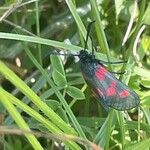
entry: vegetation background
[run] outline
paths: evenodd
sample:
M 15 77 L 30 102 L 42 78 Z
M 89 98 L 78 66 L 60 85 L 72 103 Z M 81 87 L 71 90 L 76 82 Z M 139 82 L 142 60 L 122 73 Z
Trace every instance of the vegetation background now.
M 117 150 L 121 149 L 144 150 L 149 149 L 150 145 L 150 53 L 150 0 L 144 0 L 140 1 L 134 0 L 97 0 L 43 0 L 39 1 L 35 0 L 1 0 L 0 3 L 0 91 L 0 124 L 1 122 L 0 132 L 2 135 L 0 139 L 0 149 L 13 150 L 28 150 L 33 149 L 37 150 L 48 149 L 70 149 L 74 150 L 83 149 L 107 149 Z M 57 50 L 63 53 L 75 53 L 80 51 L 84 46 L 84 41 L 86 34 L 86 28 L 89 22 L 96 21 L 92 28 L 91 35 L 97 50 L 96 54 L 96 58 L 108 61 L 128 60 L 124 65 L 108 65 L 108 70 L 127 72 L 123 75 L 117 77 L 138 93 L 141 102 L 139 107 L 125 112 L 120 112 L 112 109 L 108 114 L 104 109 L 92 95 L 90 88 L 86 84 L 81 74 L 76 57 L 66 57 L 50 55 Z M 91 50 L 91 42 L 89 39 L 88 44 L 88 49 Z

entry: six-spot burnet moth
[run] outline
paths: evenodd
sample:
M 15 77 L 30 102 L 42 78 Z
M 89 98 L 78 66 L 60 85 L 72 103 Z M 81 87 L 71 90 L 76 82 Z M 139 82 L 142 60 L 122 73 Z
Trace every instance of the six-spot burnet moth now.
M 79 65 L 84 78 L 86 82 L 91 88 L 94 94 L 98 100 L 108 112 L 110 106 L 111 107 L 121 111 L 133 108 L 137 106 L 139 106 L 138 105 L 140 101 L 138 95 L 126 85 L 115 77 L 112 73 L 107 70 L 103 64 L 105 62 L 97 59 L 95 59 L 94 50 L 92 47 L 92 53 L 89 53 L 86 51 L 87 47 L 87 43 L 91 26 L 94 21 L 88 25 L 87 32 L 87 34 L 85 42 L 85 46 L 83 50 L 81 50 L 77 56 L 79 57 Z M 116 62 L 109 62 L 112 63 L 118 63 Z M 117 62 L 120 63 L 122 62 Z

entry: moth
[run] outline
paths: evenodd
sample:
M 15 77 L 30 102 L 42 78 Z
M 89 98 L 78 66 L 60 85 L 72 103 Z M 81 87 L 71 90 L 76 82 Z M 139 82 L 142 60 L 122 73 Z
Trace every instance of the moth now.
M 122 82 L 115 77 L 114 74 L 113 74 L 106 69 L 104 65 L 103 66 L 104 61 L 96 59 L 94 54 L 93 43 L 92 44 L 92 53 L 88 53 L 87 48 L 88 37 L 90 37 L 92 39 L 89 35 L 91 27 L 91 25 L 96 21 L 92 21 L 94 22 L 89 23 L 87 30 L 86 40 L 85 41 L 85 45 L 84 49 L 79 52 L 79 54 L 73 55 L 75 54 L 70 54 L 66 56 L 78 56 L 79 58 L 79 65 L 84 78 L 86 82 L 91 88 L 94 94 L 98 100 L 103 106 L 106 110 L 109 110 L 109 107 L 122 111 L 124 110 L 131 109 L 139 105 L 140 101 L 139 97 L 135 92 Z M 121 63 L 119 62 L 106 62 L 109 63 Z M 54 53 L 57 55 L 61 55 L 63 54 Z
M 93 54 L 89 54 L 86 50 L 81 50 L 79 54 L 79 63 L 81 71 L 86 82 L 89 85 L 99 101 L 103 106 L 106 110 L 109 110 L 109 106 L 113 108 L 121 111 L 133 108 L 139 105 L 140 100 L 138 96 L 135 92 L 122 82 L 116 78 L 113 74 L 109 72 L 101 62 L 100 60 L 96 59 L 93 56 Z

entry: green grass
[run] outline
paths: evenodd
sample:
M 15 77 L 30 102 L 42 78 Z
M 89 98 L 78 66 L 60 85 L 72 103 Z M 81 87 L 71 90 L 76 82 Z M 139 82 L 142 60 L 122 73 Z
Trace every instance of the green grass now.
M 18 138 L 14 135 L 5 133 L 5 137 L 0 139 L 0 149 L 27 149 L 55 149 L 55 141 L 63 141 L 66 149 L 69 148 L 73 150 L 77 149 L 89 149 L 89 145 L 94 147 L 90 141 L 107 150 L 125 149 L 148 149 L 150 146 L 149 138 L 150 120 L 149 116 L 150 100 L 150 67 L 149 51 L 150 47 L 149 24 L 150 3 L 146 0 L 141 1 L 137 3 L 130 1 L 117 0 L 114 2 L 109 0 L 96 2 L 96 0 L 83 1 L 70 0 L 66 0 L 62 2 L 58 2 L 54 0 L 46 1 L 28 1 L 28 3 L 13 1 L 1 3 L 0 14 L 2 20 L 0 28 L 0 80 L 1 84 L 0 91 L 0 111 L 3 117 L 2 123 L 5 127 L 13 130 L 13 128 L 26 130 L 23 135 L 18 133 L 22 138 Z M 141 101 L 139 108 L 135 108 L 126 112 L 121 112 L 111 109 L 108 114 L 104 109 L 95 99 L 92 95 L 90 89 L 86 84 L 83 78 L 78 65 L 73 57 L 62 57 L 49 54 L 56 50 L 60 50 L 66 53 L 75 53 L 80 51 L 84 46 L 84 40 L 87 33 L 86 29 L 89 21 L 96 21 L 91 30 L 91 35 L 97 50 L 96 57 L 106 61 L 111 61 L 126 60 L 127 63 L 120 65 L 108 65 L 108 70 L 117 72 L 126 71 L 126 73 L 117 77 L 125 83 L 139 95 Z M 46 134 L 39 138 L 34 134 L 28 134 L 30 130 L 35 130 Z M 88 45 L 88 51 L 91 51 L 91 41 L 89 38 Z M 18 67 L 15 62 L 18 58 L 22 66 Z M 20 143 L 19 147 L 14 146 L 16 142 Z M 35 82 L 31 82 L 33 78 Z M 0 128 L 1 132 L 4 128 Z M 48 137 L 49 132 L 51 138 Z

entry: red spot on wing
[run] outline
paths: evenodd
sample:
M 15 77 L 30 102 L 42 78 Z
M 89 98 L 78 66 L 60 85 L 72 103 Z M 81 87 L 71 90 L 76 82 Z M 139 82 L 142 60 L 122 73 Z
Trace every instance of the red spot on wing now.
M 123 98 L 128 97 L 130 95 L 129 91 L 126 90 L 122 90 L 119 94 L 120 97 Z
M 105 80 L 105 76 L 108 71 L 102 66 L 101 65 L 98 69 L 98 71 L 97 69 L 95 74 L 97 78 L 101 80 Z
M 114 81 L 113 81 L 109 84 L 111 85 L 107 88 L 106 93 L 107 96 L 114 96 L 116 93 L 116 84 L 118 84 Z

